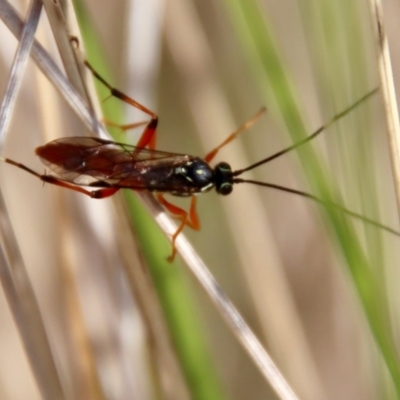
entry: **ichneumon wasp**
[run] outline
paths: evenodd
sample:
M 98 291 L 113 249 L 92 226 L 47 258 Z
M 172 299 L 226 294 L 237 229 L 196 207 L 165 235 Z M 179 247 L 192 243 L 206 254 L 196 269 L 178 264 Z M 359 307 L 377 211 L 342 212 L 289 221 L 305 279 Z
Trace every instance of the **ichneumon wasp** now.
M 158 200 L 169 212 L 180 220 L 179 226 L 172 236 L 172 252 L 168 260 L 172 261 L 176 255 L 175 241 L 185 226 L 199 231 L 200 225 L 196 210 L 196 196 L 214 188 L 218 194 L 227 195 L 232 192 L 234 184 L 250 183 L 303 196 L 330 207 L 334 207 L 351 216 L 400 236 L 396 231 L 336 204 L 326 202 L 308 193 L 265 182 L 237 178 L 242 174 L 275 159 L 312 140 L 334 122 L 348 113 L 378 91 L 373 90 L 344 111 L 337 115 L 311 135 L 299 142 L 243 169 L 233 170 L 227 162 L 219 162 L 214 168 L 209 165 L 220 149 L 236 138 L 239 134 L 248 128 L 266 111 L 264 107 L 252 118 L 226 138 L 222 143 L 202 158 L 189 155 L 155 150 L 158 116 L 141 104 L 113 87 L 97 73 L 89 63 L 84 62 L 94 76 L 110 90 L 111 95 L 139 109 L 151 117 L 148 123 L 141 122 L 119 127 L 125 130 L 147 124 L 136 146 L 119 143 L 94 137 L 70 137 L 57 139 L 37 148 L 36 153 L 42 161 L 54 174 L 40 174 L 21 163 L 7 158 L 1 158 L 6 162 L 24 170 L 45 182 L 70 189 L 97 199 L 109 197 L 121 189 L 143 190 L 155 192 Z M 164 198 L 164 193 L 191 198 L 189 212 L 171 203 Z M 83 188 L 82 186 L 99 189 L 91 191 Z

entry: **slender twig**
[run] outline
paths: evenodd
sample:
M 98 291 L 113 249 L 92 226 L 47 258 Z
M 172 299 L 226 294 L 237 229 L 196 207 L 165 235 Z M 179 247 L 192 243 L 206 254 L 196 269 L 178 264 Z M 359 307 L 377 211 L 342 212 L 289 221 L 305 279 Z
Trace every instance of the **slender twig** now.
M 101 137 L 110 138 L 109 134 L 91 111 L 88 106 L 73 86 L 69 82 L 49 55 L 39 43 L 35 40 L 32 47 L 31 55 L 40 69 L 64 98 L 72 109 L 88 129 L 94 132 L 98 132 Z M 23 27 L 23 23 L 14 9 L 7 1 L 3 0 L 0 3 L 0 17 L 8 28 L 9 28 L 13 35 L 20 38 Z
M 298 398 L 285 379 L 271 358 L 238 311 L 234 306 L 191 245 L 183 235 L 179 235 L 176 241 L 176 247 L 184 261 L 210 297 L 214 304 L 241 344 L 247 352 L 264 377 L 268 380 L 275 391 L 281 399 L 290 400 L 294 400 Z M 163 231 L 172 234 L 176 231 L 176 226 L 167 216 L 164 212 L 159 212 L 160 205 L 153 196 L 141 192 L 139 196 L 151 214 L 156 215 L 156 221 Z
M 63 399 L 64 395 L 61 386 L 37 301 L 24 264 L 1 191 L 0 191 L 0 217 L 1 253 L 0 272 L 1 282 L 17 325 L 32 369 L 42 395 L 44 399 Z M 33 0 L 31 3 L 26 24 L 23 29 L 12 67 L 10 77 L 0 111 L 0 143 L 2 144 L 14 107 L 16 98 L 21 84 L 22 76 L 25 70 L 42 9 L 42 4 L 40 0 Z
M 370 10 L 373 22 L 375 25 L 375 31 L 377 39 L 378 51 L 378 63 L 380 80 L 381 84 L 384 108 L 386 116 L 386 122 L 389 141 L 389 147 L 391 158 L 391 163 L 394 180 L 398 214 L 400 217 L 400 126 L 397 103 L 391 63 L 389 46 L 384 23 L 382 5 L 380 0 L 369 0 Z

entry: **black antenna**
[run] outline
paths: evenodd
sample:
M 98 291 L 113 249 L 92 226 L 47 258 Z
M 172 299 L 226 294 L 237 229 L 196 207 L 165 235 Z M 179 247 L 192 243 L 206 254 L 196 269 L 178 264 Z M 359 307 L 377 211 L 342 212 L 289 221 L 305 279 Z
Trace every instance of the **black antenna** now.
M 239 178 L 236 178 L 232 181 L 235 183 L 250 183 L 255 185 L 262 186 L 286 192 L 299 195 L 306 198 L 310 199 L 328 208 L 333 208 L 338 210 L 352 217 L 371 225 L 382 229 L 397 236 L 400 236 L 400 232 L 397 231 L 380 223 L 366 217 L 358 213 L 352 211 L 338 204 L 332 202 L 328 202 L 306 192 L 301 191 L 297 190 L 270 183 L 263 182 L 252 180 L 247 180 Z
M 379 89 L 378 87 L 365 95 L 352 105 L 335 116 L 329 121 L 312 134 L 299 142 L 298 142 L 287 148 L 278 152 L 243 169 L 237 170 L 233 172 L 233 176 L 238 176 L 245 172 L 253 169 L 261 165 L 269 162 L 305 144 L 313 139 L 321 133 L 335 122 L 350 112 L 359 105 L 377 92 Z
M 328 208 L 333 208 L 359 220 L 400 237 L 400 232 L 393 229 L 382 224 L 350 210 L 336 203 L 325 201 L 314 195 L 301 191 L 270 183 L 252 180 L 238 178 L 234 178 L 232 183 L 248 183 L 294 194 L 310 199 Z M 238 176 L 261 165 L 273 160 L 305 144 L 313 139 L 335 122 L 350 112 L 363 102 L 376 93 L 380 88 L 376 88 L 362 97 L 354 104 L 333 117 L 330 121 L 325 124 L 312 134 L 301 141 L 264 159 L 257 162 L 243 169 L 237 170 L 232 173 L 233 178 L 234 177 Z

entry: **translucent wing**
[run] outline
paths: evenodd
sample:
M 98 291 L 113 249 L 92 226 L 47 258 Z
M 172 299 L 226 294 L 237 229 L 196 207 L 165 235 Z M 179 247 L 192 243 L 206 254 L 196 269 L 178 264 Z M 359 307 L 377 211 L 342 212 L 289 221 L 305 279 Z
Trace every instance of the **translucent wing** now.
M 170 169 L 186 161 L 190 156 L 148 149 L 91 137 L 69 137 L 55 140 L 36 149 L 36 153 L 44 164 L 48 166 L 60 179 L 79 185 L 94 186 L 117 186 L 144 189 L 148 187 L 147 173 L 150 171 Z

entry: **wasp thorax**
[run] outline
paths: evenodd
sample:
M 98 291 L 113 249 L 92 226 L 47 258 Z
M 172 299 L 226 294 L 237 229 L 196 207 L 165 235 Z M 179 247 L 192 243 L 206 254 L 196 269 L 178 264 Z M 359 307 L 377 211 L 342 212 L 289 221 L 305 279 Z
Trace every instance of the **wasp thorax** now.
M 214 178 L 214 172 L 206 162 L 200 159 L 194 159 L 184 165 L 179 167 L 175 170 L 175 174 L 183 176 L 187 183 L 191 186 L 198 189 L 202 192 L 209 190 L 213 186 Z
M 231 167 L 227 162 L 221 162 L 216 165 L 214 169 L 215 179 L 215 185 L 217 193 L 224 195 L 227 195 L 231 193 L 233 189 L 233 175 Z

